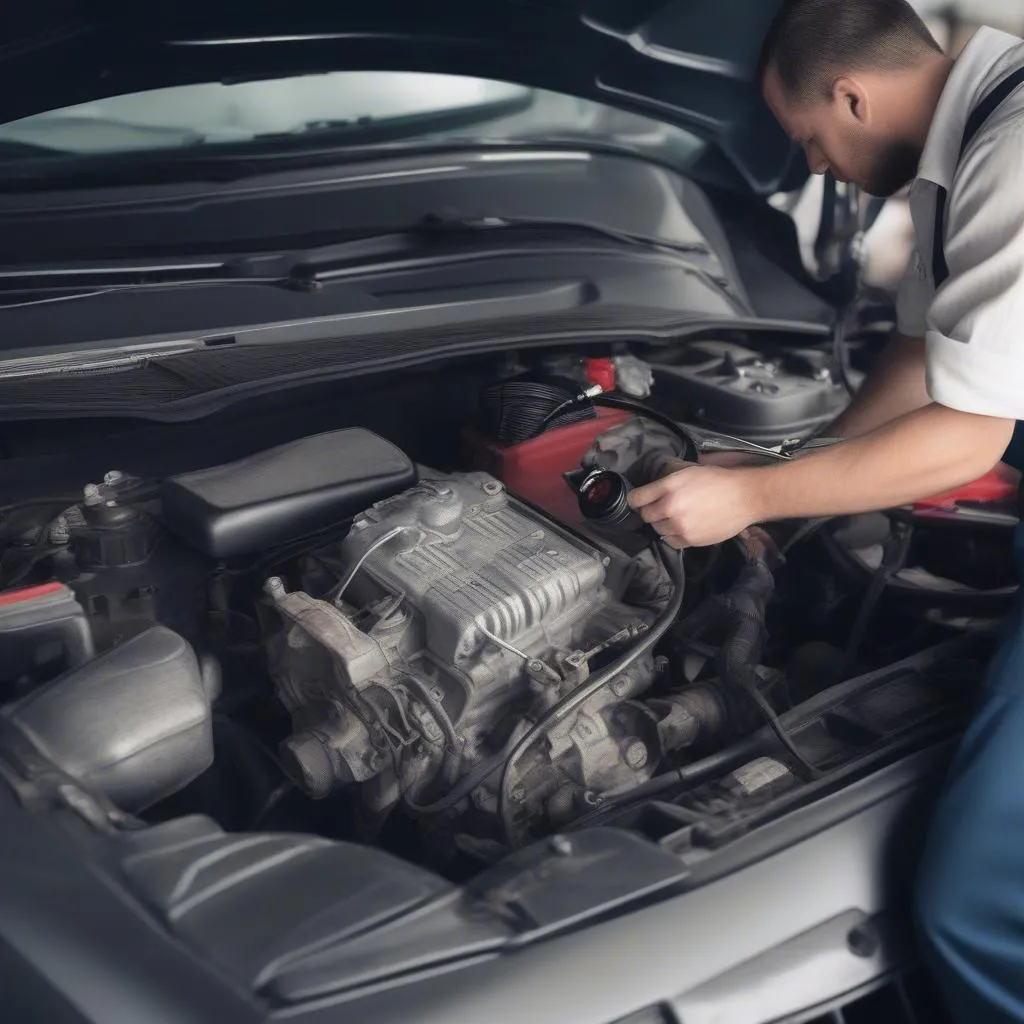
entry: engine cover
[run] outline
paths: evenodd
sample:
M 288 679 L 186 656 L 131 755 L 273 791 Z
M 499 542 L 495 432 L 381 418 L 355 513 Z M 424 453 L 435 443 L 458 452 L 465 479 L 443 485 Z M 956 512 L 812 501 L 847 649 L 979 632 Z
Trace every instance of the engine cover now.
M 494 812 L 494 792 L 507 751 L 536 719 L 648 627 L 657 611 L 622 600 L 632 561 L 574 535 L 508 493 L 500 482 L 483 472 L 427 480 L 357 516 L 349 536 L 337 547 L 318 552 L 300 590 L 289 593 L 280 579 L 268 580 L 267 593 L 280 627 L 269 632 L 271 673 L 298 730 L 282 745 L 283 762 L 297 783 L 315 798 L 357 781 L 364 807 L 381 815 L 402 800 L 413 813 Z M 529 796 L 541 813 L 554 794 L 565 817 L 593 786 L 606 789 L 635 784 L 650 776 L 659 758 L 659 736 L 653 712 L 628 702 L 650 686 L 656 674 L 655 660 L 648 656 L 566 722 L 542 753 L 546 764 L 558 771 L 532 771 Z

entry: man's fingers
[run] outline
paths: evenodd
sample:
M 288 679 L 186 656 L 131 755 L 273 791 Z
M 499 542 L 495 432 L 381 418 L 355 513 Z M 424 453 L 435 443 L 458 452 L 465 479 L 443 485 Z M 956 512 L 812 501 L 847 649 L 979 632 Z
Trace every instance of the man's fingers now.
M 671 546 L 680 549 L 687 546 L 684 535 L 678 531 L 680 530 L 679 524 L 670 519 L 665 518 L 657 521 L 650 524 L 660 538 Z
M 677 550 L 682 550 L 687 546 L 683 538 L 676 534 L 666 534 L 662 536 L 662 540 L 670 547 Z
M 663 520 L 668 520 L 671 514 L 672 494 L 665 495 L 649 504 L 646 505 L 639 509 L 639 515 L 646 522 L 650 524 L 655 524 Z
M 641 509 L 671 492 L 672 488 L 671 480 L 672 476 L 667 476 L 651 483 L 631 490 L 627 497 L 628 502 L 633 509 Z
M 680 474 L 694 468 L 694 464 L 676 462 L 681 467 L 649 484 L 634 489 L 629 492 L 627 499 L 631 507 L 638 510 L 676 491 L 680 484 L 679 478 Z

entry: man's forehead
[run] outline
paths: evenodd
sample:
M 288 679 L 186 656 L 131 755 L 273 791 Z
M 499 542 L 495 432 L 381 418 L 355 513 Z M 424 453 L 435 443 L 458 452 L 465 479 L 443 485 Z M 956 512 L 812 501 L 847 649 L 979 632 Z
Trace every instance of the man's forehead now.
M 793 108 L 787 101 L 777 72 L 773 67 L 769 67 L 764 77 L 762 92 L 766 102 L 773 114 L 790 137 L 796 139 L 801 135 L 801 118 L 798 111 Z

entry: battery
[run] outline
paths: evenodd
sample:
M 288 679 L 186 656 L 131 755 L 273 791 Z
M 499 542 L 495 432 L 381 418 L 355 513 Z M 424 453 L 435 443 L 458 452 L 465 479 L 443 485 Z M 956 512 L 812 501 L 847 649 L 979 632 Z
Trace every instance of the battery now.
M 475 427 L 468 427 L 462 432 L 465 457 L 472 467 L 489 473 L 504 483 L 508 490 L 537 506 L 559 521 L 573 526 L 585 522 L 576 495 L 563 478 L 563 474 L 580 469 L 582 459 L 597 437 L 631 418 L 631 414 L 624 411 L 598 407 L 594 418 L 548 430 L 536 437 L 518 444 L 502 445 L 487 439 Z
M 84 664 L 95 656 L 94 642 L 86 613 L 69 588 L 60 583 L 52 582 L 0 593 L 0 701 L 5 702 L 15 698 L 32 688 Z

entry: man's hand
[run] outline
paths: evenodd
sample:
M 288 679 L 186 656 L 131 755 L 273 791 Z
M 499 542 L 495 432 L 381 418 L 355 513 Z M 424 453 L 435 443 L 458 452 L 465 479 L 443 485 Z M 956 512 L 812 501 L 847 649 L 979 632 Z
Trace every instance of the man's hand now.
M 731 539 L 758 519 L 752 493 L 744 484 L 749 481 L 749 473 L 743 470 L 701 465 L 692 465 L 678 470 L 659 480 L 630 492 L 629 503 L 673 548 L 708 546 Z
M 845 515 L 890 508 L 935 495 L 979 478 L 998 463 L 1010 439 L 1015 421 L 955 411 L 932 403 L 857 438 L 809 453 L 805 457 L 760 468 L 726 468 L 706 466 L 688 467 L 631 492 L 628 501 L 673 547 L 704 546 L 727 540 L 754 523 L 782 519 Z

